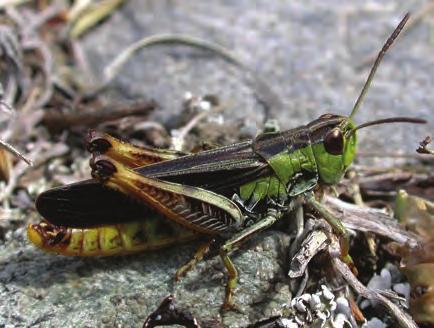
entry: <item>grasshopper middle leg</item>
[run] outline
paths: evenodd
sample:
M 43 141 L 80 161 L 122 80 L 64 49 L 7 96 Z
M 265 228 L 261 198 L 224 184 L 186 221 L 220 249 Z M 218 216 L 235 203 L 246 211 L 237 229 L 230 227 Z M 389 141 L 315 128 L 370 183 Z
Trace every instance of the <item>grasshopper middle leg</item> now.
M 311 206 L 314 209 L 330 224 L 334 232 L 338 235 L 340 244 L 341 252 L 341 256 L 344 262 L 348 264 L 352 271 L 357 275 L 357 270 L 351 257 L 349 254 L 349 236 L 347 231 L 339 219 L 324 206 L 320 202 L 316 200 L 313 193 L 309 193 L 306 198 L 307 204 Z
M 238 278 L 238 274 L 235 266 L 229 257 L 229 253 L 236 249 L 244 242 L 258 232 L 267 228 L 274 224 L 277 220 L 281 218 L 282 214 L 274 209 L 269 209 L 265 218 L 248 227 L 235 235 L 224 243 L 224 244 L 220 249 L 220 255 L 228 273 L 228 279 L 226 287 L 226 293 L 224 302 L 221 310 L 229 310 L 235 308 L 233 297 L 234 290 L 236 287 Z

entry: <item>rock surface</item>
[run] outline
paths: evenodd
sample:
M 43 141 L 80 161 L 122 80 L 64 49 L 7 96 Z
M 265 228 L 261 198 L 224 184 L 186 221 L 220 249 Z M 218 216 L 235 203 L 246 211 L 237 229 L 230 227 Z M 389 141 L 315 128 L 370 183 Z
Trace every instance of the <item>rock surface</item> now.
M 219 310 L 224 296 L 225 271 L 218 257 L 201 263 L 180 282 L 175 285 L 173 281 L 176 269 L 190 259 L 198 245 L 194 243 L 144 255 L 112 258 L 70 258 L 41 253 L 26 243 L 22 229 L 8 235 L 0 257 L 0 324 L 5 327 L 139 327 L 150 313 L 155 310 L 163 298 L 170 294 L 176 294 L 178 306 L 190 309 L 193 314 L 205 319 L 216 319 L 231 327 L 242 327 L 265 316 L 275 314 L 282 304 L 292 299 L 286 281 L 286 266 L 288 238 L 284 233 L 272 231 L 267 232 L 250 242 L 232 257 L 240 273 L 240 279 L 235 298 L 237 303 L 245 313 L 228 312 L 221 319 Z

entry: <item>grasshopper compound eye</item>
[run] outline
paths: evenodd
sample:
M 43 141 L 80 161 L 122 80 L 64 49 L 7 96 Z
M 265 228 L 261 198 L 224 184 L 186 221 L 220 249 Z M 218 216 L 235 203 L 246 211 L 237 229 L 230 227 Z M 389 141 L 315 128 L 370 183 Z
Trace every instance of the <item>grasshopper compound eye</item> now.
M 327 133 L 325 137 L 324 142 L 324 147 L 327 152 L 332 155 L 341 155 L 343 154 L 344 144 L 343 135 L 340 129 L 334 129 Z

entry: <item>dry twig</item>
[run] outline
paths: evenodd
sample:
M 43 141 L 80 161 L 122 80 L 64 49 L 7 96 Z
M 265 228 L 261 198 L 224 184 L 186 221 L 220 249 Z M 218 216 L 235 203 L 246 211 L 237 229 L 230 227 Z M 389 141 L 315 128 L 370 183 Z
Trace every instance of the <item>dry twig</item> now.
M 100 124 L 130 116 L 146 116 L 158 106 L 155 101 L 151 100 L 151 101 L 138 102 L 128 106 L 124 105 L 112 106 L 100 108 L 84 108 L 80 111 L 69 111 L 64 113 L 51 111 L 47 111 L 43 118 L 43 122 L 51 132 L 58 132 L 64 129 L 69 129 L 76 126 L 85 127 L 93 127 Z
M 325 196 L 325 204 L 333 213 L 339 217 L 346 228 L 367 232 L 371 232 L 384 237 L 388 238 L 401 244 L 407 245 L 412 248 L 418 246 L 420 241 L 420 237 L 408 231 L 407 231 L 399 225 L 397 221 L 394 220 L 379 210 L 371 208 L 359 207 L 355 205 L 344 202 L 336 198 L 328 196 Z

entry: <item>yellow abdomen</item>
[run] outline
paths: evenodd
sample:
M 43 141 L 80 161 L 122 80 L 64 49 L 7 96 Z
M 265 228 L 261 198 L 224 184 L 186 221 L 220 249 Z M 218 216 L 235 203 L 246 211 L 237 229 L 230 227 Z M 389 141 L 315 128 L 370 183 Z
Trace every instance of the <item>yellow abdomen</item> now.
M 165 219 L 157 217 L 158 218 L 122 224 L 106 225 L 98 227 L 84 228 L 76 228 L 56 226 L 47 222 L 43 222 L 29 225 L 27 229 L 28 238 L 37 247 L 47 252 L 70 256 L 103 256 L 124 255 L 163 248 L 171 245 L 195 239 L 197 234 Z

